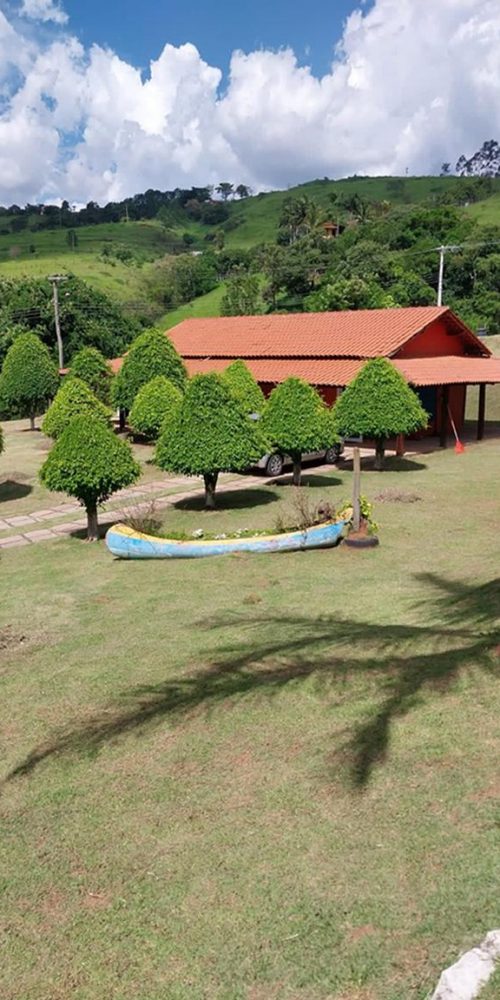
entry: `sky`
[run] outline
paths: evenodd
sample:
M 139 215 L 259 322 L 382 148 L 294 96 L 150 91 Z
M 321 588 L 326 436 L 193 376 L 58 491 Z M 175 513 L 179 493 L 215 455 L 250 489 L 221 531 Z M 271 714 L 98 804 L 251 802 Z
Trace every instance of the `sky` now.
M 151 187 L 167 189 L 228 181 L 248 184 L 254 191 L 282 188 L 320 176 L 438 173 L 442 163 L 475 151 L 486 138 L 500 138 L 500 0 L 357 0 L 255 0 L 251 3 L 149 0 L 0 0 L 0 204 L 69 200 L 72 204 L 117 200 Z

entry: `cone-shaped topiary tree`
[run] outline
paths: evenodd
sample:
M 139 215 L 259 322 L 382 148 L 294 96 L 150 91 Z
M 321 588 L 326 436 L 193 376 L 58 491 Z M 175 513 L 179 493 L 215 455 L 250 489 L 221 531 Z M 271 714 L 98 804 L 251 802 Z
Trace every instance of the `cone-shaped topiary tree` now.
M 182 474 L 203 476 L 205 485 L 205 503 L 208 510 L 215 507 L 215 493 L 219 472 L 242 471 L 260 458 L 263 450 L 261 436 L 257 426 L 247 417 L 218 374 L 203 374 L 195 376 L 190 382 L 178 412 L 161 433 L 156 450 L 156 462 L 163 469 Z
M 98 399 L 107 406 L 111 403 L 111 382 L 113 377 L 110 365 L 100 351 L 93 347 L 83 347 L 72 359 L 70 370 L 70 375 L 80 379 L 87 384 Z
M 390 361 L 382 357 L 368 361 L 336 402 L 333 413 L 336 426 L 343 436 L 362 436 L 375 439 L 376 447 L 375 468 L 379 470 L 383 468 L 386 441 L 388 437 L 411 433 L 428 425 L 428 415 L 422 406 L 418 397 Z
M 44 411 L 57 392 L 59 381 L 58 371 L 50 356 L 46 347 L 37 336 L 30 332 L 18 335 L 6 354 L 0 377 L 0 409 L 9 416 L 29 417 L 31 430 L 35 430 L 35 417 Z
M 42 425 L 42 432 L 49 437 L 56 439 L 60 436 L 73 418 L 79 415 L 95 415 L 105 427 L 110 425 L 110 414 L 106 407 L 100 402 L 85 382 L 78 378 L 68 376 L 63 383 L 45 416 Z
M 261 414 L 264 406 L 264 395 L 257 382 L 244 361 L 240 360 L 234 360 L 222 374 L 223 380 L 227 387 L 239 402 L 246 413 L 250 414 L 254 413 Z
M 331 410 L 330 412 L 316 390 L 306 382 L 291 376 L 273 390 L 265 406 L 262 419 L 262 429 L 272 448 L 290 456 L 293 463 L 293 484 L 300 486 L 302 455 L 307 452 L 330 448 L 338 439 L 334 429 Z
M 185 366 L 170 340 L 157 329 L 142 332 L 134 341 L 124 359 L 120 370 L 113 380 L 112 387 L 112 400 L 117 407 L 129 412 L 140 388 L 159 375 L 163 375 L 180 390 L 184 389 L 187 377 Z
M 166 420 L 173 418 L 182 401 L 182 392 L 163 376 L 157 376 L 141 388 L 136 396 L 129 415 L 129 424 L 133 432 L 140 434 L 150 440 L 156 440 Z
M 39 472 L 41 482 L 51 491 L 64 492 L 77 498 L 85 508 L 87 515 L 87 533 L 89 541 L 98 538 L 98 525 L 97 508 L 115 492 L 133 483 L 139 478 L 141 470 L 139 463 L 135 460 L 129 444 L 116 436 L 110 428 L 105 426 L 100 418 L 94 414 L 75 416 L 57 440 Z

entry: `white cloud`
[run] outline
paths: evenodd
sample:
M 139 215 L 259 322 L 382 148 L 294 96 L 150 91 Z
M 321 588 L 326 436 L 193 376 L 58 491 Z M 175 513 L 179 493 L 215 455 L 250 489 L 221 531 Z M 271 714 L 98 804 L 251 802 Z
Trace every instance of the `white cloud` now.
M 53 22 L 57 24 L 65 24 L 68 20 L 68 16 L 61 6 L 53 0 L 23 0 L 22 6 L 20 12 L 24 16 L 33 20 L 38 20 L 44 22 Z
M 51 43 L 34 47 L 0 15 L 0 202 L 65 197 L 73 201 L 117 199 L 152 186 L 164 189 L 227 179 L 260 187 L 280 186 L 326 175 L 430 172 L 462 152 L 472 152 L 485 138 L 500 137 L 500 9 L 497 0 L 377 0 L 371 8 L 357 11 L 349 17 L 329 73 L 319 79 L 288 50 L 233 53 L 226 91 L 221 94 L 221 71 L 206 64 L 193 45 L 167 46 L 145 76 L 114 53 L 96 46 L 87 51 L 71 36 L 56 37 Z M 49 9 L 55 5 L 47 0 L 24 0 L 24 4 Z M 16 52 L 14 77 L 9 53 Z

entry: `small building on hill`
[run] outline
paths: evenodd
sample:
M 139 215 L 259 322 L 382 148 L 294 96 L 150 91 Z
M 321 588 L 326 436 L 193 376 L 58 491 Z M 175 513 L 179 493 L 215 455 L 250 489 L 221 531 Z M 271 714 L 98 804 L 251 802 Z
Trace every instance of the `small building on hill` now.
M 340 391 L 347 386 L 368 359 L 380 356 L 388 358 L 418 393 L 431 419 L 428 434 L 439 435 L 443 446 L 451 429 L 451 417 L 460 432 L 464 423 L 467 385 L 479 385 L 478 438 L 483 437 L 484 429 L 486 385 L 500 383 L 500 359 L 495 359 L 485 344 L 447 307 L 413 307 L 339 312 L 276 314 L 242 317 L 200 318 L 187 319 L 169 331 L 169 335 L 191 374 L 224 370 L 232 360 L 243 358 L 266 394 L 278 383 L 290 376 L 297 376 L 316 386 L 328 404 L 332 404 Z

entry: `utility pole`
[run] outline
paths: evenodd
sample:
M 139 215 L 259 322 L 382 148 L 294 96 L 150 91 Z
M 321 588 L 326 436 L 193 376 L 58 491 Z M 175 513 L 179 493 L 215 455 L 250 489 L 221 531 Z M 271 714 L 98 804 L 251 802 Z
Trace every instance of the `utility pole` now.
M 59 312 L 59 308 L 58 287 L 60 283 L 67 280 L 67 277 L 63 275 L 53 275 L 48 277 L 48 281 L 52 284 L 53 290 L 53 300 L 55 327 L 58 350 L 59 369 L 64 369 L 64 358 L 63 343 L 61 334 Z
M 445 255 L 446 249 L 444 245 L 439 248 L 440 258 L 439 270 L 438 291 L 438 295 L 437 304 L 440 308 L 443 303 L 443 291 L 444 273 Z

